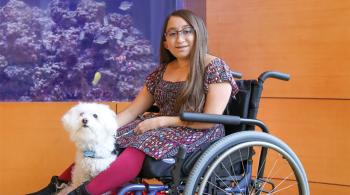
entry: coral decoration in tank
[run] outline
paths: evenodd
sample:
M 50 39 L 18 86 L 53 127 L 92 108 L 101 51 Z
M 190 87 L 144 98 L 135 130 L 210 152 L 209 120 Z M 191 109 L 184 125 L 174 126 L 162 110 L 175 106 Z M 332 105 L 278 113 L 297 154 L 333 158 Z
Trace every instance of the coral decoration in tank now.
M 151 44 L 135 26 L 132 16 L 125 11 L 132 8 L 133 2 L 124 1 L 116 6 L 121 12 L 108 12 L 105 1 L 83 0 L 53 0 L 48 2 L 45 9 L 34 6 L 19 0 L 10 0 L 0 8 L 0 101 L 125 101 L 133 99 L 141 87 L 146 76 L 158 64 L 153 61 Z

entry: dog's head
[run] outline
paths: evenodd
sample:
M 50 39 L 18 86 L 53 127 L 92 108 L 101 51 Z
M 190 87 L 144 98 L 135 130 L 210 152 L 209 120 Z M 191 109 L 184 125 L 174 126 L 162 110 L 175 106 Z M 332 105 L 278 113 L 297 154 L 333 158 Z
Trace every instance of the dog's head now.
M 115 136 L 118 126 L 115 112 L 110 109 L 108 105 L 93 103 L 80 103 L 70 109 L 62 118 L 62 122 L 65 129 L 70 135 L 70 138 L 77 144 L 95 144 L 100 143 L 109 138 Z

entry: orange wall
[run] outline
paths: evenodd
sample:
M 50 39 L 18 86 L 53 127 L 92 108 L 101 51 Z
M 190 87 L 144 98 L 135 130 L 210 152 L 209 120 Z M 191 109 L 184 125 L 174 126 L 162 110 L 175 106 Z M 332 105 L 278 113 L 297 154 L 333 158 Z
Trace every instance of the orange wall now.
M 245 1 L 222 0 L 218 1 L 207 0 L 206 9 L 207 9 L 206 18 L 209 34 L 209 44 L 212 53 L 221 57 L 229 64 L 233 70 L 243 73 L 244 78 L 255 78 L 262 72 L 268 70 L 276 70 L 291 74 L 291 80 L 286 82 L 271 80 L 266 81 L 259 116 L 269 127 L 272 133 L 286 141 L 299 156 L 305 167 L 310 181 L 311 194 L 350 194 L 350 155 L 350 149 L 348 124 L 350 113 L 350 63 L 350 5 L 348 0 L 332 1 L 310 1 L 296 0 L 274 1 L 270 0 L 266 1 L 255 0 Z

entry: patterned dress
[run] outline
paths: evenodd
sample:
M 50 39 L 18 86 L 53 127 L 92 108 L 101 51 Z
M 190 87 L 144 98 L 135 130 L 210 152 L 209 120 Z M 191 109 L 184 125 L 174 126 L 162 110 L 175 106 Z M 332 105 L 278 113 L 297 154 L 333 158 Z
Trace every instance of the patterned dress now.
M 144 115 L 118 129 L 117 134 L 118 137 L 117 142 L 121 148 L 134 147 L 144 152 L 148 155 L 156 159 L 161 159 L 175 156 L 180 145 L 183 145 L 188 153 L 192 152 L 199 149 L 201 144 L 211 142 L 224 136 L 224 128 L 222 124 L 217 124 L 213 127 L 208 129 L 197 129 L 180 126 L 163 127 L 150 130 L 140 135 L 133 134 L 133 129 L 142 121 L 146 119 L 158 116 L 179 116 L 179 113 L 174 112 L 175 101 L 181 90 L 185 82 L 172 82 L 163 80 L 163 75 L 166 65 L 161 65 L 147 77 L 145 82 L 148 90 L 154 96 L 155 104 L 159 107 L 160 111 L 157 115 L 153 113 L 144 114 Z M 238 92 L 238 88 L 231 74 L 228 66 L 225 62 L 218 58 L 214 58 L 205 68 L 204 87 L 205 95 L 208 91 L 209 84 L 216 83 L 227 82 L 231 84 L 232 88 L 232 97 Z

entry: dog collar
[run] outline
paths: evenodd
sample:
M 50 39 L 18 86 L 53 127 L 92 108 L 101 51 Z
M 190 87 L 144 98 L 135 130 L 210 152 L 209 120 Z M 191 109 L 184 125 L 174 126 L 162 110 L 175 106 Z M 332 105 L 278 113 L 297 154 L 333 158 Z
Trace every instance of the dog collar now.
M 102 159 L 103 157 L 96 156 L 96 152 L 92 150 L 84 150 L 83 153 L 84 157 L 91 158 L 95 158 Z
M 105 157 L 97 156 L 96 157 L 96 152 L 92 150 L 86 149 L 88 150 L 84 150 L 83 152 L 83 156 L 86 158 L 93 158 L 102 159 Z M 114 151 L 113 150 L 112 155 L 116 155 Z

